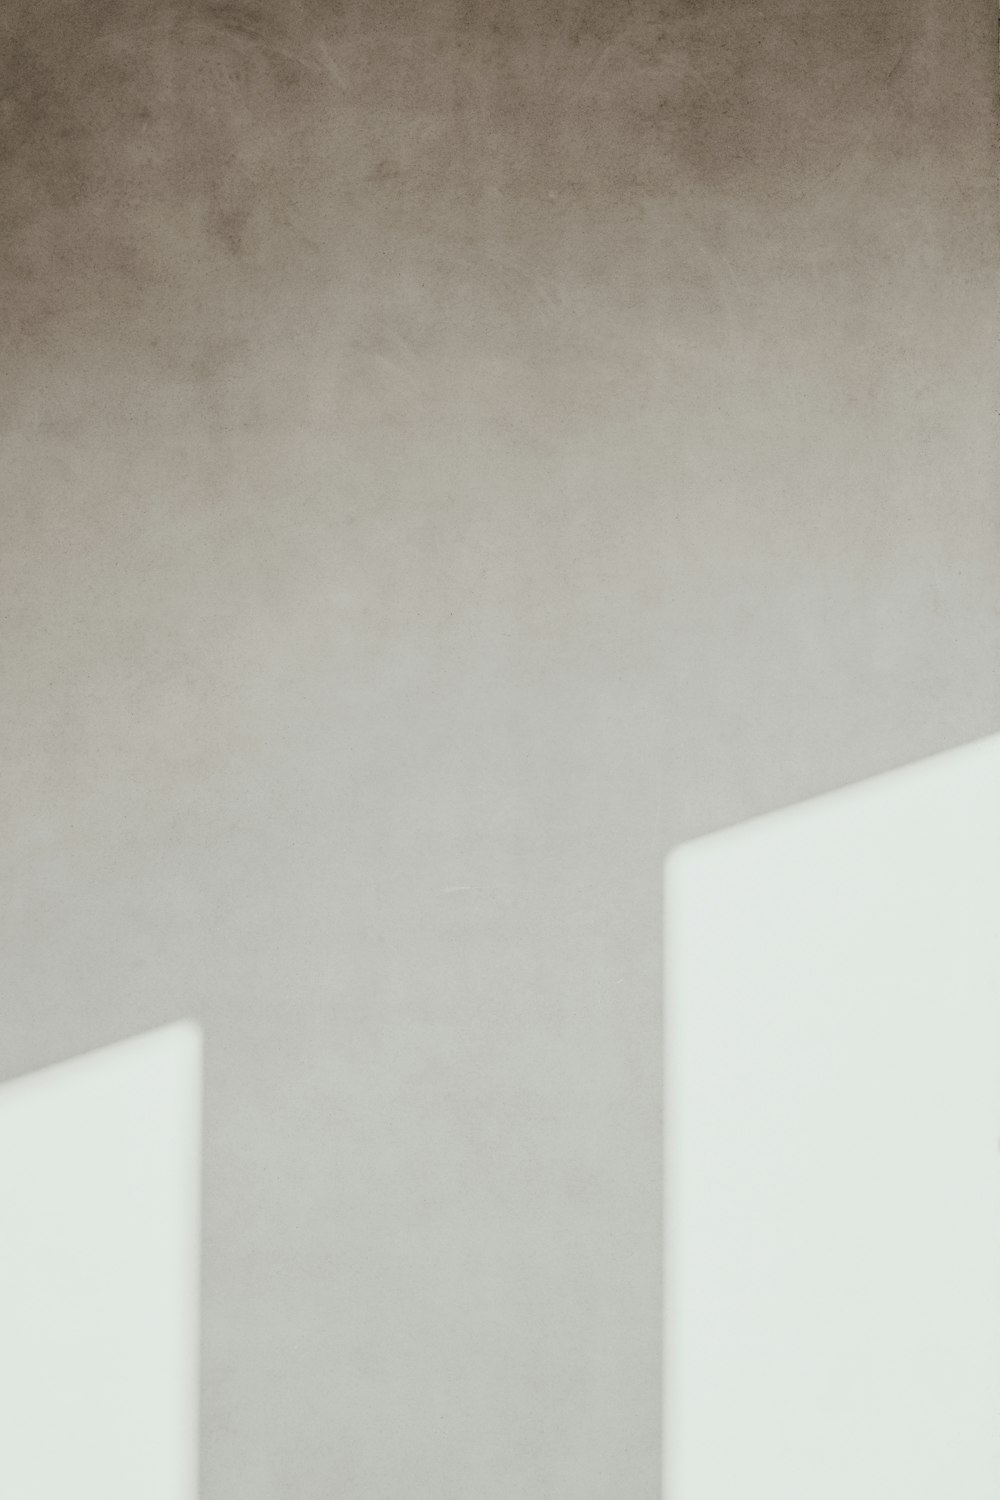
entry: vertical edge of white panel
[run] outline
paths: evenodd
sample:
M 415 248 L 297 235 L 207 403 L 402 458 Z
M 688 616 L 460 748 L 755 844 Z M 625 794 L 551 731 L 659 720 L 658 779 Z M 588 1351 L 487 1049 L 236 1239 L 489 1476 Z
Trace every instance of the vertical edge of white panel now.
M 993 738 L 676 849 L 665 864 L 664 1500 L 917 1500 L 962 1493 L 963 1500 L 990 1500 L 1000 1483 L 1000 738 Z
M 0 1086 L 0 1495 L 15 1500 L 197 1500 L 200 1323 L 202 1043 L 198 1025 L 185 1020 Z

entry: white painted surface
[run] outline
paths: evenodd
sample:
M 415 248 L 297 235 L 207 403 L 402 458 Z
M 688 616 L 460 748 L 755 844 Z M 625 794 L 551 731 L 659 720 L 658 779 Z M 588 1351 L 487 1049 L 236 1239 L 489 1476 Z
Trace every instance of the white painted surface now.
M 180 1023 L 32 1075 L 0 1088 L 0 1495 L 5 1500 L 194 1500 L 197 1490 L 197 1361 L 200 1038 L 196 1026 Z
M 667 864 L 665 1500 L 986 1500 L 1000 1489 L 1000 742 L 994 738 L 680 848 Z

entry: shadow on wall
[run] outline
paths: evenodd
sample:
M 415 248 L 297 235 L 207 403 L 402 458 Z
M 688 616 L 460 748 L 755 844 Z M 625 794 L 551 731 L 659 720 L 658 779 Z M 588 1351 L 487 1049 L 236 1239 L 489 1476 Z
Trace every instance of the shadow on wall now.
M 138 1500 L 194 1500 L 197 1492 L 198 1210 L 200 1163 L 200 1030 L 184 1021 L 33 1074 L 0 1088 L 0 1493 L 11 1500 Z
M 999 735 L 681 847 L 667 861 L 665 1493 L 671 1500 L 728 1500 L 735 1494 L 771 1500 L 882 1500 L 889 1494 L 932 1500 L 946 1493 L 988 1500 L 1000 1479 L 1000 1202 L 997 1149 L 1000 1115 L 1000 748 Z

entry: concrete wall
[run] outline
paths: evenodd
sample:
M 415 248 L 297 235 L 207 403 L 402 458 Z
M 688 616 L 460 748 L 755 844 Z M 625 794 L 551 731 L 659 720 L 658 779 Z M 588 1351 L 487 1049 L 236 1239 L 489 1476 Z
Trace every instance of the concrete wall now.
M 995 730 L 1000 722 L 996 428 L 995 8 L 980 0 L 675 0 L 669 4 L 318 4 L 9 0 L 2 44 L 0 754 L 3 806 L 3 1077 L 188 1014 L 204 1023 L 207 1052 L 204 1499 L 653 1500 L 659 1489 L 661 865 L 673 843 Z

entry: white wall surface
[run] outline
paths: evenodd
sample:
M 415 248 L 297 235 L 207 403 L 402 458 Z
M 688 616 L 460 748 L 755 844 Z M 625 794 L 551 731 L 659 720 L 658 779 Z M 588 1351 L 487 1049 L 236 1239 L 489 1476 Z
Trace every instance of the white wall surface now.
M 938 1500 L 945 1494 L 988 1500 L 1000 1485 L 1000 828 L 1000 739 L 993 738 L 681 847 L 667 865 L 665 1485 L 666 1500 L 888 1500 Z
M 658 1500 L 661 1477 L 662 863 L 673 845 L 1000 728 L 995 0 L 3 0 L 0 60 L 0 1078 L 9 1079 L 187 1014 L 206 1032 L 203 1476 L 206 1500 Z
M 0 1496 L 14 1500 L 197 1500 L 200 1119 L 200 1033 L 192 1023 L 178 1023 L 24 1077 L 0 1087 Z

